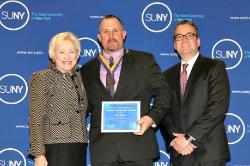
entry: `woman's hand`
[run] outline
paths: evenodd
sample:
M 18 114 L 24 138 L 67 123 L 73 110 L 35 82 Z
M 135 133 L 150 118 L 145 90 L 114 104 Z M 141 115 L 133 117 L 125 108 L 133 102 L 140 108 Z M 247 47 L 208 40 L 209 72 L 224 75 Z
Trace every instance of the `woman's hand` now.
M 43 155 L 41 155 L 35 158 L 35 166 L 47 166 L 48 164 L 48 163 L 45 156 Z

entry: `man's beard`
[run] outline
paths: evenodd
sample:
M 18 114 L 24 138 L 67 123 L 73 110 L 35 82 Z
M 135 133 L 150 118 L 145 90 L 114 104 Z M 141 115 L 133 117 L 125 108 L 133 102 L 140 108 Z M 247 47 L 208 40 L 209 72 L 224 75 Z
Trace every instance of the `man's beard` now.
M 112 42 L 108 42 L 107 45 L 107 50 L 110 51 L 114 51 L 119 50 L 120 46 L 119 48 L 119 44 L 118 41 L 114 40 Z

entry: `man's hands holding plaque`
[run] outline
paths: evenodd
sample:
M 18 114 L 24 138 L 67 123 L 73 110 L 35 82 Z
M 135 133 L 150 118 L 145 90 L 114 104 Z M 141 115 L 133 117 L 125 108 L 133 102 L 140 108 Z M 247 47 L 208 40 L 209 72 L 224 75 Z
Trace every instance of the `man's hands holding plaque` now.
M 143 116 L 137 123 L 139 126 L 140 124 L 140 132 L 134 132 L 135 135 L 143 135 L 146 130 L 150 127 L 151 127 L 151 126 L 154 122 L 152 118 L 148 116 Z

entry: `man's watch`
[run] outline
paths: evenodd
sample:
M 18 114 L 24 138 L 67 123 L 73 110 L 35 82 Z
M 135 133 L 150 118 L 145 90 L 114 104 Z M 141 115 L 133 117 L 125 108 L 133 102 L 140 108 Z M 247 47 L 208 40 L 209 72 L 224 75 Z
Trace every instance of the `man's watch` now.
M 157 126 L 155 122 L 153 121 L 152 120 L 151 126 L 152 128 L 156 128 Z
M 189 142 L 195 141 L 196 139 L 190 135 L 189 134 L 185 134 L 185 139 Z

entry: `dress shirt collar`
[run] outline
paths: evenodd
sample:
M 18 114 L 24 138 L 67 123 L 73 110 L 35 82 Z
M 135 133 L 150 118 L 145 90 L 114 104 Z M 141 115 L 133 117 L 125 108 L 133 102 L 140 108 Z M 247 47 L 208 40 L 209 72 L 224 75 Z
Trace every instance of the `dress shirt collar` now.
M 122 49 L 121 49 L 114 53 L 112 55 L 107 53 L 108 52 L 103 51 L 103 55 L 108 62 L 109 58 L 110 57 L 112 56 L 114 58 L 114 62 L 115 61 L 120 57 L 123 55 L 124 51 L 123 47 Z
M 190 74 L 194 64 L 197 59 L 199 55 L 199 52 L 197 52 L 197 54 L 192 58 L 188 61 L 186 62 L 182 60 L 181 61 L 181 73 L 183 69 L 183 66 L 182 65 L 187 63 L 188 65 L 187 70 L 186 68 L 187 72 L 188 78 Z

